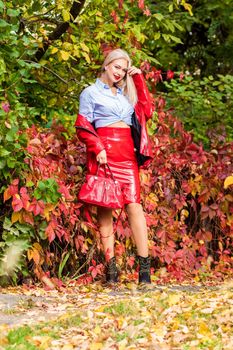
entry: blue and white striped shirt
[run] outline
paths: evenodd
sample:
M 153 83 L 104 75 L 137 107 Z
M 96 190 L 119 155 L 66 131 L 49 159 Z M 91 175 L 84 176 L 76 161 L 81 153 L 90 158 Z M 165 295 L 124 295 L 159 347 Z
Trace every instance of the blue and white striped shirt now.
M 123 121 L 128 125 L 131 125 L 131 117 L 134 110 L 133 106 L 131 105 L 126 96 L 123 95 L 122 89 L 117 88 L 117 93 L 115 96 L 112 92 L 109 86 L 104 83 L 98 78 L 95 83 L 89 86 L 83 90 L 80 96 L 79 114 L 87 118 L 88 122 L 94 123 L 95 128 L 107 126 L 116 122 Z

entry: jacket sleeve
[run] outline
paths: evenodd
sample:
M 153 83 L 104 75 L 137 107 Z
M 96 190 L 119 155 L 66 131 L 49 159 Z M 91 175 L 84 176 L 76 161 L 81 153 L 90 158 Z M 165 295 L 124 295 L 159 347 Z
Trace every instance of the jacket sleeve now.
M 143 111 L 147 120 L 151 118 L 154 111 L 154 106 L 153 101 L 151 97 L 145 81 L 143 75 L 144 74 L 134 74 L 133 76 L 133 80 L 136 88 L 138 97 L 138 101 L 137 103 Z
M 102 142 L 91 123 L 84 117 L 83 116 L 79 114 L 76 120 L 75 126 L 76 130 L 76 133 L 80 141 L 84 143 L 86 145 L 88 152 L 92 152 L 96 154 L 96 155 L 100 153 L 105 148 Z

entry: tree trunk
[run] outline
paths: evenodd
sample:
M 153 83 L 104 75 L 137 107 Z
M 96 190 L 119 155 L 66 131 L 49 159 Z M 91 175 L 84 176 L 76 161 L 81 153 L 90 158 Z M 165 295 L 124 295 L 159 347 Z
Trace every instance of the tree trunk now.
M 37 61 L 39 61 L 43 56 L 49 47 L 52 42 L 53 41 L 58 39 L 66 32 L 69 27 L 69 24 L 73 22 L 79 14 L 81 11 L 86 0 L 81 0 L 79 1 L 74 1 L 74 2 L 70 10 L 71 19 L 70 22 L 64 22 L 58 25 L 53 32 L 49 35 L 48 40 L 47 40 L 43 43 L 43 47 L 38 49 L 35 55 L 36 62 Z

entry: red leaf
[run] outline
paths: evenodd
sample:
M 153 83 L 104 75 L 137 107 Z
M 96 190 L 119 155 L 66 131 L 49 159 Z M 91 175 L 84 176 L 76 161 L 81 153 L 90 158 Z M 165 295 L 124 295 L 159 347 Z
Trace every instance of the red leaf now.
M 23 220 L 27 223 L 32 224 L 30 225 L 34 225 L 34 220 L 32 214 L 33 213 L 26 212 L 24 211 L 22 215 Z
M 185 76 L 186 75 L 182 72 L 181 72 L 179 77 L 180 79 L 181 82 Z
M 119 18 L 116 11 L 114 9 L 111 13 L 111 17 L 112 17 L 115 24 L 119 23 Z
M 118 0 L 119 8 L 120 9 L 124 8 L 123 7 L 124 0 Z
M 95 268 L 96 266 L 97 265 L 95 260 L 93 258 L 92 260 L 92 264 Z
M 82 248 L 83 244 L 84 244 L 84 240 L 85 240 L 83 236 L 81 235 L 79 235 L 74 238 L 75 246 L 77 250 L 77 251 Z
M 145 7 L 144 0 L 138 0 L 138 6 L 140 9 L 144 9 Z
M 165 243 L 167 239 L 167 234 L 165 230 L 161 229 L 159 229 L 156 234 L 159 239 L 160 237 L 161 242 Z
M 149 16 L 151 15 L 151 13 L 148 7 L 146 5 L 146 7 L 143 12 L 144 15 Z
M 15 212 L 16 212 L 20 211 L 23 207 L 23 202 L 22 202 L 19 194 L 15 194 L 14 196 L 13 194 L 12 207 Z
M 70 195 L 69 190 L 64 184 L 60 184 L 59 187 L 58 192 L 61 193 L 66 200 L 73 200 L 73 196 Z
M 90 272 L 93 278 L 94 279 L 97 275 L 101 275 L 103 272 L 103 268 L 104 268 L 103 264 L 100 264 L 96 266 L 90 266 L 88 270 L 88 272 Z
M 135 257 L 133 256 L 131 256 L 127 258 L 127 265 L 131 268 L 132 268 L 135 262 Z
M 55 239 L 55 234 L 54 227 L 55 229 L 54 223 L 52 220 L 47 227 L 45 231 L 46 234 L 48 238 L 50 243 Z
M 125 245 L 121 243 L 122 244 L 118 244 L 115 249 L 115 252 L 116 256 L 122 256 L 125 252 Z
M 169 80 L 174 78 L 174 72 L 170 70 L 168 70 L 167 73 L 166 78 Z
M 18 185 L 19 181 L 20 180 L 17 179 L 13 180 L 12 184 L 5 190 L 4 195 L 4 202 L 11 198 L 14 195 L 18 193 Z
M 168 264 L 170 264 L 174 257 L 175 253 L 176 252 L 172 249 L 173 250 L 168 250 L 168 248 L 165 252 L 164 257 L 164 261 Z
M 32 203 L 30 205 L 28 209 L 28 211 L 33 212 L 34 215 L 36 216 L 44 213 L 44 211 L 45 205 L 43 201 L 41 200 L 38 201 L 34 198 Z

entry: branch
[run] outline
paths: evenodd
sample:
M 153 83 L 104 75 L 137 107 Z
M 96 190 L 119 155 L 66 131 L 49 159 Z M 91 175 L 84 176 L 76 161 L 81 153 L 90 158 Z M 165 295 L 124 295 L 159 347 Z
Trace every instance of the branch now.
M 65 80 L 55 72 L 49 68 L 43 65 L 42 68 L 43 68 L 49 71 L 50 72 L 63 82 L 68 85 L 69 83 L 69 82 Z M 24 60 L 25 62 L 30 63 L 35 63 L 39 64 L 37 62 L 29 60 Z
M 43 47 L 38 49 L 35 55 L 35 60 L 38 61 L 41 59 L 49 47 L 52 41 L 59 39 L 67 30 L 71 22 L 72 24 L 81 11 L 84 5 L 86 0 L 82 0 L 78 1 L 75 0 L 70 10 L 71 19 L 70 22 L 64 22 L 58 25 L 53 32 L 49 35 L 48 40 L 47 40 L 43 43 Z

